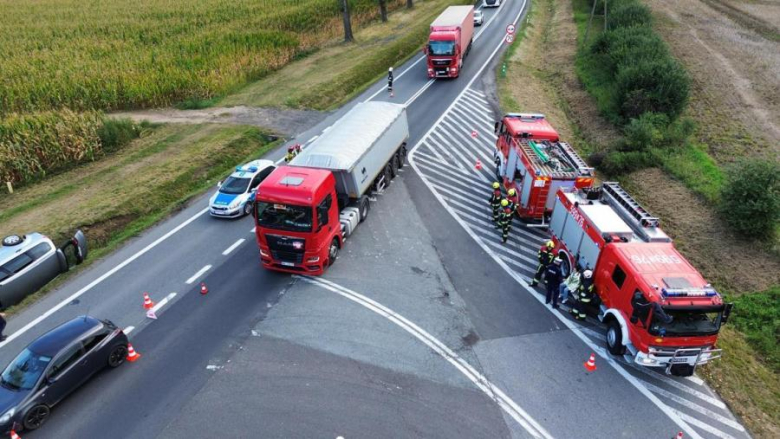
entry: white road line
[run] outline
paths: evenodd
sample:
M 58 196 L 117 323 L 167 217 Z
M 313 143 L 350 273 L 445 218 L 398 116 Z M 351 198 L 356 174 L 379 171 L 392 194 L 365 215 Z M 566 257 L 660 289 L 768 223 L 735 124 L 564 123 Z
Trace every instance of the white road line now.
M 687 422 L 713 435 L 722 439 L 735 439 L 734 437 L 706 423 L 701 421 L 694 417 L 688 415 L 682 412 L 675 410 L 678 416 L 679 416 Z
M 446 132 L 443 131 L 435 133 L 442 139 L 443 143 L 447 144 L 451 147 L 448 151 L 461 160 L 461 164 L 468 166 L 470 168 L 476 164 L 476 157 L 466 157 L 464 154 L 457 141 L 447 141 L 444 136 L 451 137 Z M 476 172 L 480 179 L 484 181 L 485 183 L 489 183 L 489 181 L 482 172 Z
M 464 101 L 459 104 L 463 105 L 467 102 L 472 106 L 482 110 L 488 114 L 493 115 L 493 109 L 489 107 L 488 102 L 482 99 L 465 93 L 463 97 Z
M 230 254 L 233 250 L 242 244 L 245 240 L 246 239 L 242 238 L 233 243 L 233 244 L 221 253 L 226 256 L 226 255 Z
M 186 281 L 186 284 L 191 284 L 194 282 L 202 275 L 211 268 L 212 268 L 212 265 L 206 265 L 197 272 Z
M 586 327 L 581 327 L 580 329 L 583 333 L 588 335 L 594 338 L 599 342 L 603 341 L 605 339 L 605 335 L 593 330 Z
M 434 78 L 432 78 L 422 87 L 408 100 L 406 101 L 404 105 L 408 106 L 412 103 L 426 90 L 437 80 Z
M 465 162 L 465 167 L 459 158 L 453 155 L 453 149 L 449 146 L 449 142 L 437 131 L 430 136 L 427 142 L 429 146 L 435 146 L 436 148 L 441 150 L 443 154 L 449 157 L 450 161 L 460 167 L 464 169 L 469 169 L 471 165 L 466 159 Z
M 303 280 L 340 295 L 370 310 L 392 322 L 423 343 L 457 369 L 498 405 L 531 435 L 537 438 L 553 438 L 550 434 L 514 401 L 472 366 L 440 341 L 404 317 L 392 310 L 365 296 L 324 279 L 317 279 L 306 277 L 298 277 Z
M 454 165 L 442 158 L 435 157 L 427 152 L 429 149 L 417 151 L 417 155 L 421 158 L 429 162 L 433 165 L 441 166 L 449 169 L 457 174 L 462 176 L 467 174 L 465 173 L 463 168 L 458 168 Z
M 532 258 L 533 262 L 530 269 L 534 272 L 538 264 L 537 260 L 535 259 L 536 255 L 536 251 L 529 249 L 528 246 L 537 244 L 520 238 L 523 238 L 511 232 L 508 241 L 511 245 L 508 248 L 520 253 L 525 252 Z M 480 239 L 485 239 L 494 238 L 499 231 L 500 230 L 493 227 L 472 227 L 470 223 L 469 225 L 473 230 L 482 235 Z M 541 240 L 538 244 L 541 245 Z
M 487 244 L 493 247 L 497 250 L 508 254 L 528 263 L 529 270 L 533 271 L 533 265 L 535 265 L 536 261 L 530 257 L 519 253 L 507 247 L 506 244 L 496 241 L 487 241 Z
M 670 386 L 678 389 L 721 409 L 727 410 L 727 405 L 718 399 L 693 389 L 690 387 L 675 380 L 655 372 L 649 370 L 633 363 L 628 363 L 629 366 L 638 371 L 654 379 L 656 379 Z
M 429 144 L 428 142 L 423 142 L 423 143 L 427 150 L 428 150 L 438 157 L 441 161 L 453 164 L 453 166 L 454 166 L 461 170 L 465 169 L 458 163 L 451 160 L 446 159 L 438 150 L 433 144 Z
M 408 67 L 397 75 L 394 76 L 394 81 L 396 81 L 403 76 L 416 65 L 420 62 L 426 59 L 426 56 L 421 56 L 414 62 Z M 372 100 L 378 95 L 383 92 L 387 92 L 385 87 L 380 87 L 375 93 L 370 96 L 362 102 L 367 102 Z
M 311 143 L 318 138 L 319 138 L 319 135 L 315 135 L 306 142 L 305 141 L 305 145 L 307 145 Z
M 468 148 L 477 151 L 485 157 L 489 157 L 492 161 L 492 153 L 494 150 L 494 144 L 484 138 L 484 136 L 480 136 L 478 130 L 476 139 L 471 136 L 471 130 L 466 128 L 468 125 L 454 110 L 451 115 L 452 119 L 457 119 L 464 125 L 460 125 L 460 129 L 456 131 L 461 137 L 465 138 L 465 142 Z M 454 123 L 454 120 L 446 121 L 445 119 L 444 124 Z M 475 129 L 479 127 L 471 127 Z
M 674 422 L 693 439 L 702 439 L 700 435 L 675 413 L 646 388 L 635 378 L 605 353 L 603 350 L 598 354 L 604 359 L 622 376 L 655 405 L 660 409 Z M 478 244 L 489 255 L 533 297 L 541 303 L 543 298 L 531 291 L 524 279 L 514 271 L 484 243 L 448 205 L 441 195 L 432 189 L 434 195 L 442 205 Z M 421 138 L 426 140 L 445 118 L 452 108 L 469 89 L 490 63 L 486 62 L 480 68 L 461 92 Z M 594 351 L 599 347 L 580 331 L 574 323 L 558 313 L 548 310 Z M 429 180 L 420 170 L 414 160 L 414 152 L 423 141 L 419 141 L 411 150 L 409 156 L 409 162 L 427 186 L 431 187 Z M 504 43 L 503 39 L 495 48 L 487 60 L 493 59 Z M 524 0 L 521 9 L 512 22 L 516 25 L 528 0 Z
M 700 377 L 694 375 L 692 376 L 685 377 L 685 379 L 692 382 L 697 385 L 701 386 L 705 383 L 704 382 Z
M 250 231 L 249 233 L 254 234 L 256 230 L 256 227 L 253 227 Z
M 484 116 L 485 111 L 480 109 L 469 108 L 461 102 L 453 108 L 453 113 L 473 121 L 482 129 L 488 132 L 492 133 L 494 128 L 494 123 Z
M 488 97 L 485 94 L 475 89 L 469 88 L 468 91 L 469 92 L 475 95 L 480 98 L 483 98 Z M 486 101 L 485 101 L 486 103 L 488 102 Z
M 469 185 L 469 182 L 475 183 L 476 179 L 465 173 L 458 175 L 454 175 L 442 166 L 432 164 L 427 166 L 429 171 L 440 176 L 443 179 L 448 181 L 440 181 L 440 186 L 444 191 L 444 193 L 448 193 L 449 187 L 454 186 L 455 190 L 462 194 L 462 197 L 468 198 L 474 200 L 482 201 L 482 198 L 475 193 L 470 191 L 474 186 Z M 469 181 L 464 181 L 464 179 L 468 179 Z
M 42 314 L 9 336 L 4 342 L 0 343 L 1 348 L 26 332 L 62 308 L 68 305 L 76 299 L 115 273 L 131 263 L 188 225 L 207 212 L 209 208 L 205 208 L 194 215 L 164 235 L 120 263 L 110 270 Z
M 150 309 L 155 313 L 156 313 L 166 304 L 174 298 L 177 294 L 176 292 L 169 293 L 166 297 L 161 300 L 153 307 Z
M 125 334 L 125 335 L 129 336 L 129 334 L 136 328 L 133 326 L 129 326 L 125 328 L 124 327 L 123 331 Z
M 442 131 L 442 137 L 446 135 L 450 142 L 454 152 L 464 159 L 466 163 L 471 163 L 471 166 L 474 166 L 478 158 L 485 163 L 489 163 L 493 160 L 488 154 L 478 149 L 471 149 L 460 139 L 454 136 L 468 136 L 468 134 L 461 131 L 460 132 L 451 125 L 450 125 L 448 121 L 444 121 L 441 125 L 447 126 L 452 130 Z
M 436 168 L 442 172 L 446 177 L 459 182 L 465 179 L 469 180 L 475 184 L 482 186 L 483 182 L 473 175 L 477 172 L 476 170 L 472 171 L 467 171 L 463 169 L 459 169 L 447 162 L 442 162 L 432 157 L 426 153 L 422 153 L 420 158 L 425 161 L 430 163 L 425 165 Z
M 740 424 L 730 419 L 680 396 L 660 388 L 652 384 L 644 382 L 644 385 L 653 392 L 699 413 L 709 418 L 738 431 L 743 432 L 745 431 L 744 427 Z
M 474 119 L 462 116 L 457 109 L 453 108 L 453 110 L 449 116 L 449 122 L 455 123 L 459 122 L 457 132 L 466 136 L 469 143 L 473 145 L 481 152 L 492 151 L 492 145 L 489 141 L 485 142 L 486 146 L 484 146 L 480 138 L 485 133 L 489 131 L 482 125 L 481 125 Z M 472 130 L 477 132 L 477 138 L 472 137 Z M 492 131 L 492 126 L 488 125 L 488 126 Z

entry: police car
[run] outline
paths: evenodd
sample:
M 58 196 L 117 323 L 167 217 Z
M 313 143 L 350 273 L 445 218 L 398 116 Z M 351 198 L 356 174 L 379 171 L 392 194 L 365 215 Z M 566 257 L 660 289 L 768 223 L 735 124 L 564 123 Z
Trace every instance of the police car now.
M 275 169 L 274 162 L 267 160 L 255 160 L 237 168 L 227 179 L 217 185 L 219 189 L 209 200 L 209 211 L 212 216 L 216 217 L 233 218 L 251 214 L 255 197 L 255 191 L 259 184 Z

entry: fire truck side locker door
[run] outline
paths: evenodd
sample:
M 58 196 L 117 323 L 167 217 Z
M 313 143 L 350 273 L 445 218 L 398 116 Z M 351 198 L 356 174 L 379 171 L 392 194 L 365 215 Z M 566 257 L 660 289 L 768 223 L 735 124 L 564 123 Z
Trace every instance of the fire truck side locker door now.
M 525 208 L 529 208 L 529 202 L 531 191 L 533 184 L 534 177 L 531 172 L 525 172 L 522 187 L 520 204 Z
M 518 160 L 517 150 L 511 145 L 508 149 L 508 158 L 502 173 L 503 176 L 511 180 L 515 179 L 514 178 L 514 173 L 517 166 Z

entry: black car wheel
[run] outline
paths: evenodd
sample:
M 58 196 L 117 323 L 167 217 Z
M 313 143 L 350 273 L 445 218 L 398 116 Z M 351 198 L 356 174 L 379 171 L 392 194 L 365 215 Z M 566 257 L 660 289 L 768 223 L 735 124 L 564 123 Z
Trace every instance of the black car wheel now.
M 23 425 L 26 430 L 33 430 L 37 429 L 43 425 L 49 417 L 50 411 L 49 407 L 45 405 L 41 404 L 33 407 L 25 414 L 23 421 Z
M 118 345 L 113 347 L 109 355 L 108 360 L 108 367 L 115 368 L 123 364 L 126 358 L 127 354 L 127 345 Z
M 244 207 L 244 215 L 248 215 L 247 216 L 251 215 L 253 210 L 253 206 L 252 203 L 247 202 Z

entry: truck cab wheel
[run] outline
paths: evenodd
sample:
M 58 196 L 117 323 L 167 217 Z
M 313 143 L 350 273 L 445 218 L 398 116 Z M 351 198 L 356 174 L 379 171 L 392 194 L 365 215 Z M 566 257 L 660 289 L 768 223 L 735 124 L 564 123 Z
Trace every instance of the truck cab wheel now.
M 609 352 L 613 355 L 618 356 L 622 356 L 625 352 L 626 348 L 622 343 L 622 334 L 620 326 L 618 322 L 614 320 L 610 320 L 608 324 L 607 332 L 606 336 L 606 340 Z
M 335 262 L 338 256 L 340 248 L 339 247 L 339 243 L 338 238 L 334 238 L 331 243 L 329 248 L 328 257 L 328 267 L 332 266 Z

